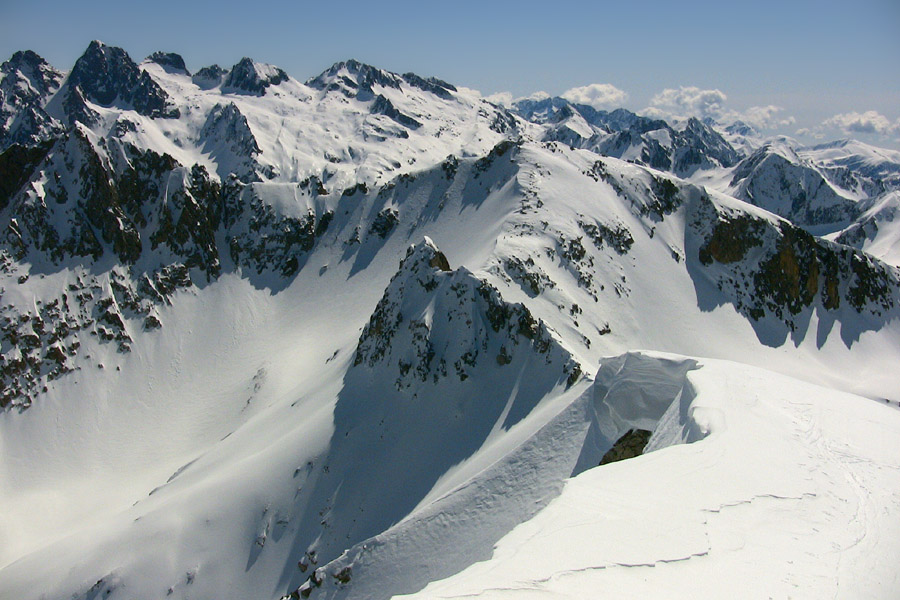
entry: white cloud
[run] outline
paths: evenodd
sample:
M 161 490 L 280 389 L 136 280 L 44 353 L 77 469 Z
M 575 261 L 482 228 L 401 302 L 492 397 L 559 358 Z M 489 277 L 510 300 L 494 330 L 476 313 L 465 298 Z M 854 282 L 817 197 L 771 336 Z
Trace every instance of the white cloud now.
M 468 88 L 464 86 L 456 85 L 457 91 L 470 95 L 477 97 L 482 97 L 481 91 L 473 88 Z
M 716 119 L 720 118 L 723 112 L 723 105 L 728 97 L 718 89 L 701 89 L 694 86 L 682 86 L 677 89 L 667 88 L 654 96 L 651 100 L 651 109 L 657 109 L 662 114 L 667 114 L 671 116 L 693 116 L 702 118 L 709 117 Z
M 785 116 L 781 114 L 784 109 L 781 107 L 773 105 L 765 106 L 754 106 L 742 111 L 726 111 L 722 118 L 729 121 L 742 121 L 759 131 L 787 127 L 793 125 L 796 121 L 793 116 Z
M 863 113 L 852 112 L 834 115 L 822 122 L 823 127 L 839 129 L 846 134 L 875 134 L 884 136 L 895 135 L 900 135 L 900 119 L 892 123 L 889 119 L 876 111 L 871 110 Z
M 661 119 L 666 120 L 674 118 L 684 118 L 679 116 L 673 115 L 670 111 L 665 111 L 656 107 L 647 107 L 636 112 L 639 115 L 654 119 Z
M 551 98 L 551 95 L 545 91 L 538 91 L 526 97 L 516 99 L 516 101 L 521 100 L 525 100 L 540 101 L 545 100 Z
M 801 128 L 796 130 L 795 135 L 801 137 L 811 137 L 817 140 L 823 139 L 824 135 L 821 131 L 819 127 L 814 128 Z
M 511 93 L 507 91 L 499 92 L 484 97 L 484 99 L 488 101 L 501 106 L 508 107 L 512 105 L 514 99 Z
M 775 105 L 753 106 L 742 111 L 726 108 L 727 95 L 719 89 L 703 89 L 693 86 L 682 86 L 677 89 L 667 88 L 654 96 L 650 101 L 651 105 L 639 112 L 646 117 L 680 120 L 689 117 L 710 118 L 722 124 L 729 124 L 740 120 L 758 131 L 779 129 L 792 125 L 797 121 L 793 116 L 783 114 L 784 108 Z
M 608 83 L 595 83 L 584 86 L 572 88 L 561 94 L 561 97 L 574 103 L 588 105 L 598 109 L 605 108 L 614 108 L 621 107 L 628 98 L 627 93 L 620 89 Z

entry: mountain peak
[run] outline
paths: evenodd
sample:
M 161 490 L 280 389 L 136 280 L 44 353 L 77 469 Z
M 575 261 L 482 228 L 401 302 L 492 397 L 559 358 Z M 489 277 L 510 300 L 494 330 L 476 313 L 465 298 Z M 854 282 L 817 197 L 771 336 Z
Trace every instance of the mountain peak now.
M 8 60 L 0 64 L 0 71 L 5 77 L 18 72 L 18 78 L 27 80 L 27 85 L 33 88 L 33 92 L 40 94 L 46 94 L 57 88 L 62 80 L 63 74 L 52 66 L 38 54 L 30 50 L 16 51 Z M 10 81 L 8 93 L 17 93 Z
M 5 73 L 25 67 L 34 68 L 49 64 L 44 59 L 32 50 L 15 51 L 11 58 L 0 65 L 0 70 Z
M 179 72 L 188 75 L 190 75 L 183 58 L 178 53 L 157 51 L 148 56 L 146 60 L 160 65 L 169 72 Z
M 373 86 L 387 87 L 396 89 L 400 89 L 402 78 L 398 75 L 361 62 L 354 59 L 337 62 L 318 76 L 308 81 L 307 85 L 316 89 L 327 91 L 339 91 L 349 97 L 357 97 L 362 94 L 364 99 L 369 99 L 375 95 Z
M 268 86 L 277 85 L 289 79 L 286 72 L 279 68 L 269 64 L 256 62 L 247 57 L 243 57 L 239 62 L 234 65 L 223 82 L 223 90 L 232 92 L 245 93 L 256 95 L 264 95 Z
M 411 265 L 427 264 L 430 268 L 446 272 L 452 271 L 446 257 L 440 250 L 430 237 L 425 236 L 421 242 L 409 246 L 404 262 L 409 260 Z
M 523 305 L 505 301 L 496 288 L 464 267 L 452 271 L 446 257 L 432 240 L 427 237 L 410 247 L 360 337 L 354 364 L 388 370 L 398 391 L 430 382 L 436 383 L 454 373 L 462 383 L 477 370 L 490 366 L 501 368 L 514 362 L 526 361 L 533 353 L 546 356 L 546 362 L 556 364 L 558 377 L 571 385 L 580 376 L 581 368 L 550 334 L 546 326 Z
M 170 109 L 168 94 L 144 72 L 140 70 L 125 50 L 94 40 L 89 45 L 85 52 L 76 62 L 68 79 L 68 85 L 79 90 L 86 99 L 101 105 L 108 106 L 121 102 L 131 106 L 139 114 L 152 117 L 176 117 L 180 115 L 177 109 Z
M 15 52 L 10 59 L 0 64 L 0 150 L 4 149 L 11 143 L 22 143 L 26 145 L 32 145 L 52 135 L 61 127 L 44 109 L 50 97 L 59 87 L 64 75 L 31 50 Z

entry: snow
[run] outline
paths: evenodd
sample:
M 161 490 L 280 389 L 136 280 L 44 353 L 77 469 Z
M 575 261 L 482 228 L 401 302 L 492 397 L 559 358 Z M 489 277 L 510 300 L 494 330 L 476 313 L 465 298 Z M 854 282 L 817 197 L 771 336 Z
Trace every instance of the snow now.
M 28 410 L 0 414 L 0 598 L 279 598 L 303 585 L 318 566 L 327 579 L 315 597 L 463 596 L 592 597 L 599 588 L 615 596 L 723 597 L 808 596 L 894 597 L 900 590 L 894 562 L 900 538 L 900 412 L 882 399 L 897 403 L 900 320 L 897 306 L 880 314 L 826 310 L 820 300 L 803 310 L 793 328 L 771 317 L 752 322 L 715 286 L 726 266 L 698 269 L 696 247 L 709 213 L 752 216 L 771 226 L 781 219 L 722 192 L 733 174 L 723 168 L 692 173 L 693 186 L 668 174 L 543 139 L 548 126 L 523 122 L 462 87 L 445 98 L 406 84 L 373 88 L 422 127 L 412 128 L 371 110 L 374 100 L 287 79 L 260 96 L 201 89 L 188 77 L 147 61 L 140 66 L 169 93 L 181 119 L 148 119 L 129 110 L 95 107 L 102 122 L 85 134 L 102 159 L 118 164 L 123 146 L 108 136 L 118 119 L 136 123 L 120 140 L 172 156 L 188 170 L 195 162 L 223 178 L 241 167 L 258 177 L 245 191 L 281 218 L 334 211 L 334 218 L 292 278 L 228 264 L 220 277 L 177 292 L 154 309 L 164 327 L 145 333 L 138 318 L 125 320 L 134 348 L 127 355 L 85 334 L 72 372 L 51 383 Z M 95 264 L 24 262 L 2 277 L 3 303 L 25 314 L 83 280 L 110 289 L 109 257 Z M 234 153 L 230 136 L 203 135 L 210 111 L 233 102 L 261 151 L 254 159 Z M 396 332 L 382 358 L 356 362 L 371 346 L 361 340 L 380 302 L 395 304 Z M 633 426 L 654 431 L 645 456 L 596 468 L 614 441 Z M 528 311 L 543 339 L 496 326 L 496 315 Z M 654 184 L 674 181 L 681 203 L 665 215 L 653 212 Z M 585 224 L 628 235 L 628 249 L 592 239 Z M 893 261 L 894 237 L 878 237 L 863 248 Z M 398 223 L 381 237 L 371 226 L 383 210 L 397 211 Z M 471 349 L 480 353 L 463 380 L 453 367 Z M 27 194 L 35 204 L 44 200 L 49 172 Z M 594 130 L 580 117 L 564 124 L 585 138 Z M 325 193 L 299 187 L 311 175 L 323 181 Z M 884 216 L 895 203 L 892 195 L 869 211 Z M 506 115 L 515 126 L 503 134 L 491 126 Z M 60 228 L 69 213 L 46 201 Z M 424 381 L 400 364 L 426 365 Z M 440 250 L 452 271 L 429 264 Z M 490 154 L 500 141 L 521 138 L 521 143 Z M 352 566 L 349 586 L 333 576 Z M 671 145 L 668 130 L 649 137 Z M 172 259 L 161 249 L 147 264 Z M 362 181 L 369 191 L 341 194 Z M 58 184 L 77 195 L 76 180 Z M 72 147 L 53 160 L 79 156 Z M 567 377 L 576 361 L 583 376 Z
M 878 403 L 734 363 L 704 360 L 686 374 L 690 396 L 676 399 L 656 429 L 645 456 L 585 471 L 567 482 L 561 494 L 532 519 L 513 530 L 497 543 L 492 557 L 442 581 L 433 582 L 413 598 L 513 597 L 532 598 L 591 598 L 599 590 L 611 597 L 824 597 L 891 598 L 900 593 L 900 577 L 891 559 L 900 549 L 900 458 L 900 413 Z M 633 370 L 625 373 L 642 389 L 655 389 L 659 383 Z M 646 353 L 639 361 L 673 359 Z

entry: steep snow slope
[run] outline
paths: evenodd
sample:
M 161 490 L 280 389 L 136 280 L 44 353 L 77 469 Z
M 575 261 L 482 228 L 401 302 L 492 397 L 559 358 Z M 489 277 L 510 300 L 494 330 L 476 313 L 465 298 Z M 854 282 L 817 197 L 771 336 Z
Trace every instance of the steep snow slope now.
M 787 139 L 778 139 L 765 144 L 735 167 L 730 185 L 726 191 L 732 195 L 773 212 L 799 225 L 820 229 L 827 233 L 854 220 L 859 212 L 857 202 L 866 196 L 836 186 L 811 162 L 800 157 L 794 150 L 796 144 Z
M 869 202 L 871 206 L 850 226 L 833 236 L 837 242 L 853 246 L 864 250 L 869 254 L 895 266 L 900 266 L 900 192 L 893 191 L 876 198 Z
M 659 421 L 643 457 L 586 471 L 567 482 L 562 494 L 531 520 L 515 529 L 498 543 L 490 560 L 479 562 L 451 578 L 430 584 L 415 598 L 581 598 L 599 595 L 618 598 L 781 597 L 891 598 L 900 593 L 900 578 L 891 558 L 899 553 L 900 412 L 867 400 L 733 363 L 634 353 L 609 361 L 589 393 L 601 416 L 609 405 L 632 407 L 661 388 L 659 380 L 682 387 L 663 414 L 646 409 L 643 415 Z
M 738 358 L 876 396 L 891 396 L 896 389 L 896 308 L 877 308 L 897 291 L 852 305 L 857 280 L 841 267 L 836 284 L 843 301 L 828 309 L 824 287 L 804 303 L 763 305 L 758 320 L 739 311 L 740 287 L 718 289 L 715 282 L 742 276 L 727 252 L 710 245 L 717 225 L 745 216 L 760 242 L 745 249 L 762 261 L 784 236 L 775 217 L 629 164 L 551 145 L 509 145 L 480 160 L 457 161 L 339 201 L 336 219 L 286 284 L 279 275 L 249 277 L 227 272 L 213 282 L 177 291 L 156 309 L 162 328 L 144 332 L 124 319 L 132 340 L 129 354 L 86 336 L 68 374 L 58 379 L 23 413 L 8 412 L 2 422 L 4 534 L 8 536 L 0 591 L 19 597 L 93 594 L 192 597 L 277 597 L 304 584 L 317 567 L 349 554 L 315 576 L 343 594 L 347 565 L 355 583 L 367 572 L 391 572 L 390 585 L 376 577 L 385 595 L 411 591 L 489 555 L 491 544 L 550 500 L 570 473 L 598 462 L 620 431 L 608 430 L 585 447 L 590 420 L 573 401 L 588 382 L 578 383 L 576 362 L 590 377 L 602 354 L 640 346 Z M 69 268 L 56 273 L 34 274 L 8 298 L 21 307 L 73 282 Z M 438 242 L 445 260 L 425 242 L 388 283 L 409 243 L 425 233 Z M 698 256 L 703 244 L 716 260 L 705 266 Z M 445 516 L 472 506 L 459 523 Z M 872 277 L 893 277 L 875 265 Z M 387 550 L 368 557 L 372 544 Z M 423 462 L 405 469 L 412 456 Z
M 639 116 L 624 109 L 618 109 L 612 112 L 600 111 L 586 105 L 574 104 L 562 98 L 557 97 L 541 100 L 524 99 L 516 102 L 514 107 L 519 114 L 531 121 L 546 125 L 540 140 L 560 142 L 572 147 L 588 149 L 606 155 L 671 172 L 682 177 L 706 170 L 733 166 L 741 157 L 718 132 L 708 125 L 694 118 L 671 126 L 663 120 Z
M 876 147 L 854 140 L 840 140 L 803 149 L 797 153 L 820 165 L 838 177 L 849 179 L 851 185 L 867 188 L 868 196 L 876 195 L 879 191 L 897 189 L 900 185 L 900 152 Z M 857 176 L 856 181 L 846 176 L 847 172 Z
M 11 58 L 0 65 L 0 148 L 4 149 L 12 143 L 29 144 L 37 143 L 59 132 L 60 128 L 45 111 L 46 104 L 59 87 L 64 74 L 54 68 L 32 51 L 15 52 Z
M 191 77 L 176 54 L 154 55 L 138 66 L 124 52 L 95 42 L 46 105 L 60 131 L 44 144 L 7 148 L 0 165 L 16 177 L 0 181 L 0 371 L 4 384 L 0 404 L 0 597 L 279 598 L 286 593 L 370 597 L 408 593 L 490 557 L 493 544 L 551 502 L 570 476 L 597 465 L 622 434 L 634 427 L 652 430 L 681 388 L 694 359 L 607 356 L 642 348 L 736 360 L 830 387 L 896 403 L 900 334 L 898 272 L 862 251 L 821 240 L 769 212 L 653 169 L 547 139 L 570 132 L 641 130 L 639 140 L 707 160 L 719 141 L 702 128 L 653 126 L 629 112 L 552 111 L 532 123 L 438 79 L 390 73 L 353 61 L 342 62 L 302 84 L 275 67 L 244 59 L 230 69 L 204 68 Z M 609 414 L 600 414 L 591 387 L 594 377 L 624 393 Z M 755 381 L 755 371 L 728 368 L 739 381 Z

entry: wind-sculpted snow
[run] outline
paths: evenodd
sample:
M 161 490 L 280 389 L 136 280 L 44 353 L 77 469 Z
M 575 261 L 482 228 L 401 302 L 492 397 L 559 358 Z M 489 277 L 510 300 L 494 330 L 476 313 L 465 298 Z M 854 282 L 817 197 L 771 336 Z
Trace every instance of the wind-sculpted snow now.
M 598 590 L 611 597 L 714 598 L 737 594 L 748 597 L 840 597 L 893 598 L 900 590 L 900 580 L 890 558 L 898 551 L 897 487 L 900 480 L 898 432 L 900 412 L 863 399 L 736 364 L 645 354 L 614 358 L 616 376 L 594 386 L 609 401 L 601 414 L 615 414 L 612 404 L 633 415 L 652 405 L 667 386 L 678 394 L 656 422 L 651 440 L 642 457 L 585 471 L 567 482 L 559 498 L 497 543 L 491 557 L 447 579 L 433 583 L 409 598 L 526 598 L 594 597 Z
M 654 428 L 675 404 L 677 414 L 688 412 L 694 390 L 686 384 L 685 373 L 696 366 L 695 361 L 649 357 L 635 354 L 604 361 L 595 383 L 580 394 L 564 394 L 549 405 L 531 407 L 514 420 L 509 419 L 525 394 L 530 395 L 527 377 L 536 373 L 522 371 L 508 401 L 504 392 L 494 395 L 507 405 L 478 405 L 480 425 L 466 421 L 469 412 L 443 398 L 439 407 L 429 407 L 426 395 L 403 407 L 412 414 L 401 419 L 423 419 L 414 427 L 417 450 L 405 472 L 428 460 L 431 448 L 466 449 L 471 440 L 485 441 L 479 452 L 470 456 L 444 457 L 447 466 L 456 463 L 409 515 L 380 534 L 355 544 L 334 561 L 323 563 L 295 593 L 295 597 L 332 598 L 386 598 L 423 587 L 424 583 L 490 556 L 490 544 L 518 519 L 527 518 L 557 494 L 563 478 L 595 467 L 618 438 L 632 427 Z M 692 442 L 706 437 L 708 424 L 691 421 L 680 422 L 690 432 L 666 443 Z M 420 434 L 425 423 L 449 423 L 454 442 L 434 439 Z M 358 416 L 373 408 L 364 404 L 348 407 L 358 427 L 369 420 Z M 378 413 L 387 424 L 400 418 L 384 406 Z M 381 472 L 390 473 L 390 461 L 373 459 Z M 667 424 L 665 435 L 674 436 L 678 420 Z M 398 427 L 391 438 L 410 436 L 405 427 Z M 505 429 L 512 440 L 500 441 L 497 434 Z M 394 484 L 410 474 L 389 476 Z M 415 568 L 398 571 L 398 565 L 415 564 Z M 509 488 L 515 487 L 517 497 L 509 497 Z M 323 556 L 313 548 L 307 555 Z M 369 446 L 376 449 L 380 442 L 372 441 Z M 406 486 L 407 494 L 420 498 Z M 456 418 L 444 411 L 457 412 Z
M 66 77 L 32 54 L 18 54 L 0 68 L 6 138 L 0 140 L 0 543 L 0 598 L 275 598 L 294 596 L 381 598 L 431 589 L 429 583 L 463 573 L 448 593 L 505 594 L 523 580 L 530 594 L 600 573 L 655 597 L 670 579 L 727 581 L 722 572 L 765 584 L 756 596 L 787 596 L 774 578 L 834 596 L 831 585 L 872 573 L 871 589 L 895 591 L 896 515 L 893 411 L 897 398 L 900 351 L 900 290 L 893 249 L 892 155 L 854 144 L 804 150 L 789 140 L 742 144 L 762 151 L 743 161 L 711 122 L 666 123 L 619 109 L 608 113 L 559 99 L 518 104 L 516 113 L 439 79 L 343 61 L 303 84 L 272 66 L 244 59 L 229 70 L 212 65 L 190 75 L 181 56 L 158 52 L 136 66 L 124 51 L 97 42 Z M 725 193 L 738 173 L 738 184 L 769 193 L 774 207 L 791 205 L 790 217 L 828 215 L 846 199 L 854 209 L 841 222 L 795 224 Z M 751 523 L 771 518 L 778 527 L 758 529 L 777 542 L 770 558 Z M 484 581 L 477 562 L 493 558 L 499 576 Z M 764 174 L 784 176 L 796 206 Z M 818 417 L 833 409 L 847 436 Z M 785 535 L 795 521 L 817 535 Z M 721 597 L 724 590 L 708 584 L 698 596 Z M 507 558 L 513 545 L 527 550 L 522 561 Z M 804 557 L 841 556 L 823 567 Z M 783 566 L 802 554 L 796 573 Z

